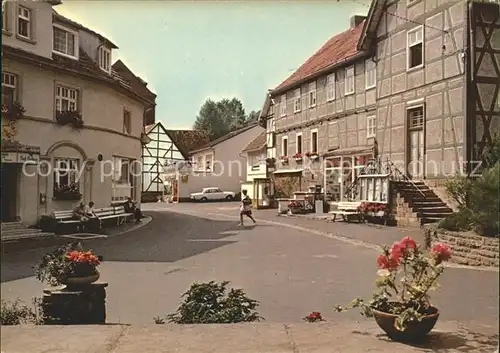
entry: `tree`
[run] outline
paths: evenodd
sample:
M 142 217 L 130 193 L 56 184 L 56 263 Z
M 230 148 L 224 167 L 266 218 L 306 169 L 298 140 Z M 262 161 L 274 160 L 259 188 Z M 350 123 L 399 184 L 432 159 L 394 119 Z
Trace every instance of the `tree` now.
M 197 130 L 206 131 L 211 141 L 225 135 L 230 132 L 238 129 L 244 126 L 246 121 L 245 111 L 240 100 L 236 98 L 232 98 L 231 100 L 225 98 L 217 102 L 207 99 L 202 106 L 194 124 L 193 128 Z
M 260 114 L 260 110 L 258 111 L 256 111 L 252 110 L 248 115 L 246 119 L 246 122 L 247 124 L 257 122 L 259 118 Z

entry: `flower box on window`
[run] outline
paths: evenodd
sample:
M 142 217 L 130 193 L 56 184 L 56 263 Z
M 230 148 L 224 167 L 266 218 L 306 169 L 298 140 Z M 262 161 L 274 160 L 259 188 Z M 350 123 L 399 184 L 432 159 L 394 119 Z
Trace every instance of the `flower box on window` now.
M 80 200 L 82 196 L 82 195 L 79 191 L 79 186 L 75 183 L 73 183 L 69 185 L 62 185 L 60 186 L 56 184 L 54 187 L 53 194 L 54 199 L 59 200 L 73 201 Z
M 56 114 L 56 120 L 58 124 L 63 125 L 67 125 L 69 124 L 78 129 L 83 128 L 84 123 L 80 113 L 78 110 L 64 110 L 62 111 L 57 111 Z
M 25 110 L 23 106 L 18 102 L 15 102 L 11 104 L 2 104 L 2 117 L 5 117 L 7 120 L 14 121 L 24 117 Z
M 288 156 L 281 156 L 280 159 L 281 163 L 284 164 L 288 164 L 289 160 Z
M 294 155 L 295 161 L 299 162 L 302 161 L 303 157 L 301 153 L 297 153 Z
M 319 154 L 316 152 L 308 152 L 306 153 L 306 157 L 307 157 L 312 160 L 315 160 L 319 158 Z

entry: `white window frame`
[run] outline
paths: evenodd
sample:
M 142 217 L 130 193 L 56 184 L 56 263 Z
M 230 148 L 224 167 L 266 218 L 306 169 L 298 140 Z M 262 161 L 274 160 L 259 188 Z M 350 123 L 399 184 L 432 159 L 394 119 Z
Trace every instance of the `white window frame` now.
M 350 67 L 345 68 L 345 77 L 344 81 L 345 89 L 345 96 L 350 95 L 355 93 L 355 70 L 354 66 L 350 66 Z
M 132 116 L 131 111 L 127 109 L 123 109 L 123 133 L 129 135 L 131 135 L 132 131 Z M 126 120 L 126 116 L 128 115 L 129 122 L 128 120 L 128 125 L 127 127 Z
M 301 111 L 301 90 L 302 89 L 298 88 L 294 91 L 294 113 L 302 112 Z
M 425 119 L 426 113 L 425 108 L 425 104 L 421 103 L 423 104 L 408 105 L 406 108 L 406 117 L 408 126 L 408 130 L 419 130 L 424 129 L 425 123 Z M 417 109 L 422 109 L 422 114 L 420 124 L 417 126 L 412 126 L 412 122 L 410 118 L 410 111 Z
M 316 106 L 317 100 L 316 82 L 311 82 L 309 85 L 309 107 L 312 108 Z
M 111 50 L 104 46 L 100 46 L 98 52 L 98 63 L 100 68 L 104 71 L 108 73 L 110 73 L 111 69 L 111 61 L 112 59 L 111 54 Z
M 204 155 L 203 162 L 204 160 L 204 171 L 207 172 L 213 172 L 213 154 L 212 153 Z
M 78 89 L 73 88 L 58 84 L 57 83 L 55 93 L 55 108 L 56 112 L 61 111 L 66 111 L 62 109 L 63 101 L 67 101 L 68 111 L 73 110 L 78 110 L 79 108 L 78 104 L 79 94 Z M 67 92 L 67 96 L 63 95 L 65 89 Z M 73 102 L 73 109 L 70 107 Z
M 367 132 L 367 138 L 371 138 L 376 136 L 376 128 L 377 122 L 376 115 L 372 115 L 374 116 L 369 116 L 366 118 Z
M 287 115 L 287 109 L 286 105 L 287 103 L 286 98 L 286 94 L 285 94 L 281 96 L 280 103 L 280 116 L 283 117 Z
M 80 175 L 79 172 L 79 168 L 80 160 L 76 158 L 55 158 L 54 161 L 54 188 L 56 183 L 59 187 L 64 186 L 69 186 L 73 183 L 80 187 L 79 179 Z M 61 177 L 67 175 L 68 175 L 68 185 L 61 185 Z M 61 163 L 66 162 L 66 168 L 61 167 Z
M 311 129 L 310 132 L 311 139 L 310 148 L 310 152 L 319 153 L 319 135 L 317 127 L 316 129 Z M 313 135 L 314 134 L 316 134 L 316 147 L 317 151 L 314 151 L 314 147 L 313 140 L 314 142 Z
M 131 187 L 131 170 L 132 160 L 127 158 L 114 156 L 113 175 L 113 185 L 119 185 L 123 187 Z M 126 174 L 123 173 L 123 166 L 127 166 L 126 170 Z
M 281 156 L 285 156 L 288 157 L 288 136 L 282 136 L 281 151 Z M 286 151 L 284 148 L 284 141 L 286 141 Z
M 74 59 L 78 59 L 79 47 L 79 41 L 78 32 L 75 31 L 68 28 L 55 23 L 53 25 L 53 31 L 55 27 L 67 33 L 74 35 L 74 52 L 73 54 L 69 54 L 64 52 L 59 51 L 55 49 L 54 34 L 52 36 L 53 42 L 52 49 L 53 53 Z M 68 51 L 68 38 L 66 34 L 66 48 Z
M 376 82 L 377 78 L 376 69 L 377 68 L 376 64 L 373 60 L 372 58 L 365 60 L 365 89 L 367 90 L 376 87 Z
M 296 153 L 299 153 L 304 154 L 303 147 L 303 134 L 302 132 L 298 132 L 297 134 L 296 132 L 296 149 L 295 147 Z M 299 152 L 298 145 L 298 141 L 300 136 L 301 140 L 301 149 Z
M 424 66 L 424 62 L 425 56 L 424 52 L 425 48 L 424 41 L 424 27 L 422 26 L 419 26 L 407 31 L 407 43 L 406 47 L 407 59 L 407 71 L 409 71 L 421 68 Z M 411 54 L 410 48 L 419 44 L 423 45 L 422 46 L 422 60 L 421 64 L 413 67 L 410 67 L 411 58 L 410 56 L 410 52 Z M 417 38 L 414 42 L 410 43 L 410 35 L 414 33 L 417 33 L 420 32 L 420 39 Z
M 16 16 L 17 21 L 16 23 L 17 29 L 16 34 L 21 37 L 24 38 L 28 39 L 32 39 L 32 10 L 24 6 L 22 6 L 18 5 L 17 10 L 17 18 Z M 27 25 L 28 35 L 26 36 L 20 33 L 19 19 L 27 22 Z M 22 14 L 19 12 L 24 12 L 25 10 L 28 15 L 26 17 L 24 13 Z
M 3 95 L 4 87 L 6 88 L 10 88 L 14 90 L 13 97 L 13 102 L 17 102 L 18 86 L 18 80 L 17 75 L 9 72 L 2 72 L 2 97 Z M 2 103 L 5 104 L 5 102 Z
M 326 97 L 327 102 L 330 102 L 335 100 L 335 96 L 336 90 L 335 91 L 336 80 L 335 73 L 333 73 L 327 76 L 326 91 Z

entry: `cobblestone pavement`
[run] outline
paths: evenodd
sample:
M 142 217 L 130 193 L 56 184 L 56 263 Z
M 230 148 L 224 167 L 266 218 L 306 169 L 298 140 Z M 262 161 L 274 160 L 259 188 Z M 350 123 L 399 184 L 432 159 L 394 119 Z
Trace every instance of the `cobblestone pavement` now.
M 359 314 L 355 312 L 335 314 L 332 309 L 334 305 L 346 303 L 356 296 L 370 295 L 376 275 L 375 261 L 376 253 L 373 247 L 324 236 L 320 228 L 338 229 L 347 235 L 376 233 L 377 239 L 399 239 L 402 235 L 411 233 L 396 228 L 380 229 L 354 224 L 330 223 L 277 217 L 270 212 L 256 211 L 258 226 L 237 227 L 237 203 L 199 205 L 142 205 L 145 212 L 153 217 L 153 222 L 140 229 L 118 236 L 102 239 L 84 240 L 85 245 L 105 257 L 100 270 L 102 280 L 109 282 L 108 295 L 108 322 L 138 324 L 152 323 L 152 317 L 175 311 L 181 295 L 194 281 L 229 280 L 233 286 L 242 288 L 253 298 L 261 301 L 260 312 L 267 322 L 298 322 L 311 311 L 321 311 L 326 319 L 333 321 L 359 319 Z M 449 268 L 442 277 L 441 288 L 432 299 L 442 312 L 440 320 L 457 321 L 464 325 L 478 327 L 483 331 L 498 332 L 498 272 Z M 43 287 L 33 276 L 31 267 L 48 249 L 32 249 L 27 251 L 7 253 L 2 257 L 2 299 L 13 299 L 18 297 L 26 301 L 41 295 Z M 165 208 L 177 211 L 168 213 Z

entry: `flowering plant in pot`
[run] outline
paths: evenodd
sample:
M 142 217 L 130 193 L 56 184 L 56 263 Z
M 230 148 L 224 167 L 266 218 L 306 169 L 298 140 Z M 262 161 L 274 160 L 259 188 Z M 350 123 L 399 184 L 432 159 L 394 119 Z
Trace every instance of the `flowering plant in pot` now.
M 61 125 L 68 125 L 68 124 L 72 125 L 74 129 L 79 129 L 83 128 L 84 123 L 81 115 L 79 111 L 77 110 L 63 110 L 61 111 L 57 111 L 56 114 L 56 121 Z
M 54 286 L 62 284 L 75 285 L 80 285 L 94 282 L 99 278 L 99 274 L 97 267 L 100 263 L 99 257 L 94 254 L 90 251 L 84 251 L 81 243 L 71 243 L 59 247 L 52 252 L 43 256 L 42 261 L 35 266 L 35 276 L 41 281 Z
M 280 160 L 282 164 L 287 164 L 289 160 L 288 156 L 280 156 Z
M 341 312 L 353 308 L 360 308 L 363 316 L 374 317 L 377 323 L 391 339 L 398 341 L 419 341 L 432 330 L 439 317 L 439 310 L 431 305 L 428 292 L 437 287 L 437 280 L 444 270 L 443 262 L 450 259 L 451 253 L 449 247 L 443 244 L 437 244 L 427 253 L 421 250 L 418 244 L 411 237 L 405 237 L 399 242 L 394 243 L 390 249 L 384 247 L 377 260 L 378 268 L 378 278 L 376 282 L 377 289 L 374 293 L 372 299 L 368 302 L 360 298 L 354 299 L 347 307 L 337 306 L 336 311 Z
M 310 159 L 314 160 L 319 158 L 319 154 L 316 152 L 315 152 L 310 151 L 306 153 L 306 157 L 308 157 Z
M 79 200 L 81 199 L 82 195 L 79 191 L 79 187 L 77 183 L 72 183 L 68 185 L 60 185 L 56 183 L 55 183 L 53 191 L 53 195 L 55 199 L 60 200 L 74 201 Z
M 2 116 L 11 121 L 15 121 L 23 117 L 26 110 L 25 109 L 19 102 L 12 102 L 14 103 L 6 104 L 2 104 L 1 111 L 2 109 Z

